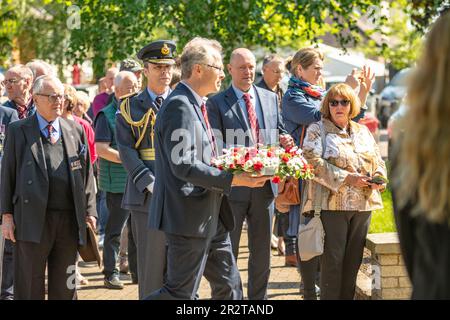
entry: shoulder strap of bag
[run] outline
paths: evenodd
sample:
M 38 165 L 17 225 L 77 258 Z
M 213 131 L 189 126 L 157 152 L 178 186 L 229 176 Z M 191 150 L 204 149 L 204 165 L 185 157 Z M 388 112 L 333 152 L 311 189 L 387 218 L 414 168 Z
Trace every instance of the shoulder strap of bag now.
M 314 208 L 314 216 L 320 217 L 322 196 L 322 186 L 318 183 L 317 182 L 315 188 Z M 319 123 L 321 140 L 322 144 L 322 159 L 325 153 L 326 135 L 326 134 L 323 122 L 321 120 Z
M 300 142 L 299 147 L 302 148 L 303 146 L 304 136 L 306 125 L 304 125 L 303 124 L 300 138 Z

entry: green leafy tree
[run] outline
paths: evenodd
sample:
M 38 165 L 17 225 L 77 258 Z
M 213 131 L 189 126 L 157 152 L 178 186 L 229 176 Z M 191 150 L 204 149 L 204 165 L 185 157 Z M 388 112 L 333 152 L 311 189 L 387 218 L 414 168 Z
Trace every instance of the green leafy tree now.
M 420 54 L 422 42 L 426 28 L 431 22 L 436 15 L 436 11 L 442 8 L 442 1 L 419 1 L 398 0 L 389 2 L 389 10 L 390 14 L 383 27 L 383 36 L 381 41 L 370 40 L 361 42 L 356 48 L 371 56 L 382 56 L 394 69 L 399 70 L 413 65 Z M 436 10 L 430 10 L 434 7 Z
M 0 0 L 0 65 L 3 65 L 10 56 L 13 48 L 13 41 L 18 29 L 18 16 L 17 11 L 18 9 L 17 2 L 13 0 Z
M 11 49 L 18 46 L 23 61 L 35 56 L 48 60 L 59 65 L 89 59 L 93 60 L 94 73 L 96 77 L 103 75 L 105 68 L 112 62 L 135 56 L 137 50 L 150 41 L 163 38 L 171 38 L 177 41 L 179 48 L 196 35 L 216 39 L 221 42 L 227 57 L 231 50 L 239 46 L 254 47 L 259 46 L 273 51 L 282 46 L 296 46 L 309 42 L 319 42 L 319 37 L 327 33 L 332 34 L 343 48 L 353 45 L 361 39 L 357 21 L 363 16 L 371 20 L 374 26 L 373 32 L 384 32 L 383 28 L 389 21 L 378 12 L 383 0 L 193 0 L 80 0 L 74 1 L 54 0 L 0 0 L 0 59 L 11 55 Z M 424 1 L 414 1 L 398 0 L 408 3 L 405 7 L 406 14 L 410 17 L 415 30 L 422 34 L 441 6 L 443 1 L 432 0 Z M 404 57 L 406 51 L 413 49 L 399 47 L 399 56 Z M 390 30 L 396 30 L 397 26 L 392 26 Z

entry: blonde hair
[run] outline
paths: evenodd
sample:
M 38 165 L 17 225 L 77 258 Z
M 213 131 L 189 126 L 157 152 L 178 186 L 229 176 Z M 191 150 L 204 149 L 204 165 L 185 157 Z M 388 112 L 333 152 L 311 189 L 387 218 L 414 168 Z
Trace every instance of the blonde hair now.
M 349 119 L 356 117 L 360 112 L 361 104 L 359 99 L 352 88 L 346 84 L 342 83 L 334 85 L 330 88 L 323 100 L 320 111 L 321 111 L 323 117 L 327 119 L 331 120 L 330 106 L 329 105 L 331 100 L 338 96 L 340 96 L 350 101 L 350 108 Z
M 77 103 L 77 92 L 75 88 L 71 85 L 67 84 L 63 84 L 64 88 L 64 93 L 66 97 L 66 101 L 70 102 L 65 106 L 67 111 L 70 112 L 74 111 L 73 110 L 73 109 Z
M 290 62 L 290 69 L 291 74 L 297 76 L 296 71 L 298 65 L 301 65 L 303 69 L 305 69 L 312 65 L 316 59 L 324 60 L 324 56 L 322 52 L 321 52 L 317 49 L 310 47 L 306 48 L 303 48 L 296 52 L 296 53 Z
M 77 104 L 80 105 L 80 104 L 83 105 L 84 110 L 80 110 L 81 113 L 86 113 L 90 106 L 90 100 L 89 96 L 86 92 L 78 90 L 79 91 L 76 91 Z
M 450 92 L 449 88 L 450 78 L 450 13 L 446 13 L 438 19 L 427 36 L 422 56 L 417 65 L 416 69 L 411 77 L 407 95 L 407 103 L 409 108 L 405 117 L 400 125 L 405 129 L 398 155 L 397 171 L 393 180 L 398 189 L 398 200 L 400 208 L 405 208 L 409 203 L 413 205 L 411 215 L 422 215 L 429 221 L 439 223 L 450 222 L 450 145 L 449 141 L 450 133 Z M 415 193 L 410 189 L 415 186 Z

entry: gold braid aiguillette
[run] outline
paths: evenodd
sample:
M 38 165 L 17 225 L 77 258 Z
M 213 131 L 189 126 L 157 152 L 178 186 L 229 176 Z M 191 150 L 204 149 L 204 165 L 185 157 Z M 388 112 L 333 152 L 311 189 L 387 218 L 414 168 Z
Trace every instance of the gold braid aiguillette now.
M 151 125 L 151 131 L 150 136 L 151 134 L 152 147 L 154 146 L 153 141 L 154 143 L 154 126 L 156 119 L 156 114 L 153 109 L 149 109 L 140 120 L 134 121 L 131 116 L 130 105 L 129 98 L 126 98 L 121 102 L 120 107 L 120 111 L 122 115 L 125 120 L 131 127 L 135 127 L 138 132 L 137 142 L 135 143 L 135 147 L 137 150 L 141 143 L 146 133 L 149 121 Z M 133 135 L 136 137 L 134 130 L 132 129 Z

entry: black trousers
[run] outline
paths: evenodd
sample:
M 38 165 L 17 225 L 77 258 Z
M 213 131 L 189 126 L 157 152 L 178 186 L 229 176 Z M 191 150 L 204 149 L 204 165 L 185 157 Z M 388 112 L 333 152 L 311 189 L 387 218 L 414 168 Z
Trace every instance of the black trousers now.
M 367 234 L 370 223 L 371 212 L 343 211 L 321 211 L 321 218 L 325 233 L 324 253 L 321 257 L 321 300 L 335 300 L 339 299 L 350 300 L 354 299 L 356 284 L 357 274 L 362 261 L 364 247 Z
M 228 200 L 235 219 L 235 228 L 230 233 L 231 242 L 234 256 L 237 262 L 239 251 L 239 247 L 243 223 L 246 218 L 248 227 L 248 247 L 249 251 L 248 270 L 248 300 L 263 300 L 267 299 L 267 291 L 270 274 L 271 246 L 270 248 L 272 229 L 272 217 L 274 209 L 274 199 L 269 182 L 263 187 L 250 190 L 250 198 L 246 201 L 238 201 Z
M 45 275 L 46 263 L 48 266 L 48 300 L 67 300 L 76 299 L 76 282 L 75 269 L 77 257 L 78 237 L 78 227 L 75 215 L 75 212 L 47 212 L 43 232 L 40 243 L 36 243 L 27 241 L 17 241 L 14 248 L 14 300 L 45 300 Z
M 14 246 L 11 240 L 4 240 L 4 247 L 3 257 L 2 266 L 2 276 L 1 287 L 0 300 L 11 300 L 14 298 L 13 293 L 13 281 L 14 275 L 13 254 L 13 250 Z M 1 238 L 0 241 L 3 241 Z
M 114 193 L 106 192 L 106 202 L 109 213 L 106 223 L 103 253 L 104 268 L 103 272 L 107 278 L 114 274 L 119 274 L 119 270 L 117 266 L 120 244 L 120 239 L 122 231 L 130 216 L 130 211 L 121 208 L 123 193 Z M 136 260 L 136 250 L 132 250 L 129 254 L 129 258 L 132 262 L 130 268 L 131 272 L 136 272 L 136 264 L 134 263 Z M 132 244 L 130 246 L 130 239 L 132 243 L 134 239 L 131 235 L 132 231 L 133 230 L 129 229 L 128 248 L 132 247 Z
M 168 242 L 167 265 L 167 276 L 164 284 L 162 288 L 151 293 L 145 300 L 193 300 L 197 298 L 197 292 L 203 274 L 209 282 L 211 286 L 211 294 L 213 300 L 242 300 L 243 296 L 241 282 L 235 259 L 232 251 L 230 237 L 223 224 L 219 221 L 216 235 L 212 238 L 203 238 L 183 236 L 166 233 L 166 238 Z

